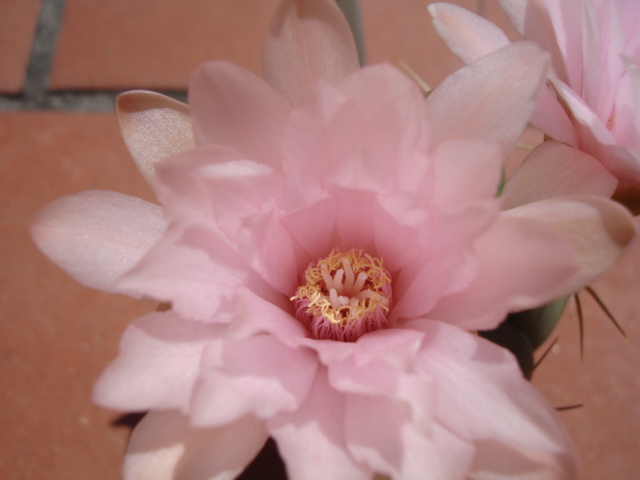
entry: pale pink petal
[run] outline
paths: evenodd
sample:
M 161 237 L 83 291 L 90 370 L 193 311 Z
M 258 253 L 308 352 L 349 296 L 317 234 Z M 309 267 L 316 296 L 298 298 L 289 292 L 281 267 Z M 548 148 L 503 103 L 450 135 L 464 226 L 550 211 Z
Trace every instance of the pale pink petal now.
M 330 244 L 334 231 L 337 213 L 337 205 L 335 199 L 331 198 L 327 198 L 307 208 L 303 208 L 288 212 L 281 219 L 282 224 L 296 242 L 305 252 L 309 256 L 312 261 L 316 261 L 330 251 Z
M 301 95 L 317 78 L 322 77 L 333 83 L 338 81 L 350 73 L 358 69 L 358 57 L 355 42 L 349 26 L 339 7 L 333 0 L 284 0 L 279 6 L 273 19 L 263 47 L 263 72 L 265 79 L 293 105 L 297 104 Z
M 289 108 L 285 101 L 263 80 L 255 75 L 230 63 L 219 61 L 202 64 L 193 74 L 189 88 L 189 98 L 196 144 L 216 144 L 232 148 L 250 160 L 266 164 L 276 169 L 280 169 L 281 157 L 280 148 L 285 120 L 289 114 Z
M 277 442 L 279 451 L 285 460 L 289 477 L 298 480 L 314 480 L 318 479 L 337 480 L 368 480 L 372 478 L 372 470 L 366 466 L 355 461 L 347 451 L 344 436 L 344 396 L 332 388 L 327 381 L 326 373 L 323 369 L 319 369 L 306 401 L 295 412 L 288 414 L 281 414 L 269 421 L 269 431 Z
M 400 408 L 387 399 L 375 397 L 348 394 L 346 404 L 345 433 L 349 450 L 355 459 L 370 466 L 373 470 L 387 475 L 396 480 L 414 478 L 423 478 L 427 471 L 430 478 L 441 480 L 465 480 L 474 454 L 474 446 L 457 437 L 438 424 L 434 424 L 427 435 L 418 432 L 411 423 L 406 421 Z
M 253 414 L 260 418 L 269 418 L 283 411 L 295 411 L 304 401 L 307 396 L 318 366 L 317 356 L 306 348 L 292 349 L 270 335 L 258 335 L 241 339 L 228 339 L 215 342 L 208 346 L 203 355 L 201 378 L 195 390 L 191 407 L 191 417 L 194 425 L 205 426 L 213 426 L 222 425 L 248 414 Z
M 531 308 L 561 297 L 568 280 L 578 272 L 578 259 L 576 253 L 557 231 L 540 222 L 522 218 L 503 218 L 476 242 L 475 249 L 477 261 L 475 279 L 468 287 L 456 293 L 441 298 L 433 309 L 428 314 L 430 318 L 446 321 L 467 329 L 494 329 L 509 311 Z
M 157 93 L 146 91 L 131 91 L 121 94 L 117 99 L 116 110 L 123 137 L 128 148 L 136 164 L 149 183 L 153 185 L 155 174 L 155 164 L 160 160 L 191 149 L 195 146 L 188 106 L 171 98 Z
M 640 152 L 622 147 L 610 147 L 610 162 L 608 166 L 609 170 L 615 175 L 622 179 L 612 199 L 620 202 L 632 211 L 636 215 L 640 214 Z
M 283 176 L 265 164 L 243 159 L 239 153 L 228 148 L 215 145 L 207 145 L 192 150 L 163 162 L 159 167 L 156 190 L 159 198 L 166 207 L 164 212 L 166 219 L 182 224 L 186 222 L 217 225 L 232 242 L 236 242 L 237 233 L 245 218 L 262 212 L 265 205 L 277 194 L 283 182 Z
M 345 393 L 386 398 L 399 408 L 405 418 L 417 431 L 427 435 L 432 424 L 435 407 L 434 384 L 428 376 L 418 375 L 400 370 L 396 365 L 391 365 L 383 360 L 375 360 L 359 363 L 352 357 L 329 366 L 329 382 L 336 389 Z M 393 336 L 395 332 L 386 332 L 386 336 Z M 384 343 L 383 337 L 378 335 L 378 341 Z
M 131 294 L 126 287 L 115 285 L 118 279 L 140 261 L 165 232 L 166 224 L 160 207 L 137 198 L 115 192 L 94 190 L 60 198 L 40 210 L 31 227 L 31 234 L 37 246 L 53 261 L 78 281 L 90 287 L 110 292 Z
M 441 143 L 431 158 L 434 165 L 434 174 L 437 178 L 432 200 L 436 204 L 444 209 L 455 209 L 493 198 L 497 193 L 502 175 L 503 160 L 499 146 L 494 143 L 479 141 L 456 140 Z
M 526 39 L 532 40 L 539 44 L 543 49 L 551 54 L 552 60 L 552 66 L 561 79 L 566 80 L 566 75 L 563 56 L 559 48 L 555 26 L 551 18 L 546 4 L 550 3 L 543 0 L 500 0 L 500 4 L 509 17 L 516 30 Z
M 501 199 L 505 210 L 529 203 L 554 197 L 577 194 L 594 195 L 610 198 L 618 184 L 617 179 L 606 170 L 598 160 L 584 152 L 554 141 L 547 141 L 537 146 L 525 159 L 523 163 L 505 185 Z
M 546 135 L 558 141 L 571 146 L 577 146 L 578 141 L 576 132 L 567 112 L 558 100 L 555 94 L 548 87 L 544 87 L 541 92 L 535 109 L 530 118 L 530 123 L 540 129 L 543 129 Z
M 289 346 L 295 347 L 299 344 L 298 340 L 306 335 L 305 327 L 294 317 L 293 304 L 288 298 L 281 297 L 277 305 L 258 296 L 253 292 L 246 289 L 240 289 L 238 293 L 238 312 L 227 332 L 230 337 L 245 338 L 252 335 L 268 333 Z
M 293 240 L 290 234 L 281 223 L 274 208 L 268 213 L 254 215 L 245 219 L 238 235 L 238 244 L 239 250 L 249 265 L 274 289 L 289 298 L 294 295 L 295 291 L 299 285 L 299 274 L 304 270 L 311 260 Z
M 268 438 L 263 422 L 251 417 L 246 417 L 238 421 L 218 428 L 208 429 L 198 429 L 189 426 L 187 418 L 173 411 L 149 412 L 136 427 L 133 432 L 127 448 L 123 471 L 124 480 L 231 480 L 237 477 L 258 453 Z
M 260 291 L 266 290 L 264 284 L 245 262 L 240 258 L 239 254 L 226 243 L 218 232 L 201 226 L 193 226 L 185 228 L 174 228 L 146 256 L 139 264 L 119 281 L 117 287 L 139 297 L 170 303 L 179 315 L 193 320 L 222 322 L 229 321 L 235 313 L 235 297 L 237 289 L 240 285 L 250 286 Z
M 170 311 L 165 313 L 153 313 L 135 320 L 124 333 L 120 345 L 120 354 L 109 366 L 101 376 L 94 388 L 94 400 L 100 405 L 117 410 L 144 411 L 152 409 L 178 409 L 185 413 L 187 412 L 194 384 L 199 374 L 202 351 L 207 344 L 220 336 L 222 327 L 188 321 L 181 318 Z
M 415 319 L 402 327 L 416 329 L 426 334 L 417 367 L 436 381 L 437 389 L 436 418 L 452 433 L 474 444 L 477 448 L 475 463 L 468 475 L 473 478 L 519 478 L 572 479 L 576 472 L 575 455 L 571 441 L 556 413 L 540 393 L 521 375 L 515 358 L 506 350 L 488 341 L 444 323 Z
M 318 80 L 303 97 L 299 106 L 292 113 L 286 126 L 283 144 L 283 163 L 285 171 L 288 175 L 308 175 L 323 185 L 328 172 L 346 162 L 352 154 L 360 132 L 366 127 L 366 121 L 362 113 L 348 96 L 335 86 L 323 80 Z
M 504 212 L 505 218 L 534 219 L 550 227 L 564 238 L 577 254 L 579 269 L 555 294 L 554 299 L 573 293 L 593 281 L 608 268 L 626 251 L 637 237 L 638 229 L 629 211 L 618 203 L 599 197 L 574 196 L 572 197 L 562 197 L 529 204 Z
M 405 318 L 412 318 L 425 314 L 438 305 L 442 296 L 446 299 L 467 288 L 469 284 L 477 275 L 477 266 L 464 251 L 456 253 L 443 253 L 425 261 L 416 262 L 403 268 L 394 285 L 394 306 L 390 314 L 390 320 L 394 321 Z
M 509 40 L 501 29 L 487 20 L 459 6 L 446 3 L 435 3 L 429 5 L 428 9 L 433 18 L 433 23 L 437 32 L 447 45 L 451 51 L 467 64 L 487 55 L 509 44 Z
M 546 76 L 549 60 L 549 56 L 532 42 L 517 42 L 478 60 L 457 71 L 446 79 L 432 92 L 427 101 L 430 118 L 434 119 L 430 138 L 434 139 L 430 146 L 433 151 L 441 142 L 449 140 L 465 139 L 499 143 L 505 156 L 510 152 L 516 140 L 524 128 L 535 106 L 539 92 Z

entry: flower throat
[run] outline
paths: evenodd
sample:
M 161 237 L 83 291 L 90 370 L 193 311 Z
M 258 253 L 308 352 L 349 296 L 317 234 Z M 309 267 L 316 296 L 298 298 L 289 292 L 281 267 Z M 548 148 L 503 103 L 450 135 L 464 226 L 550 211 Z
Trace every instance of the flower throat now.
M 343 253 L 335 248 L 328 256 L 308 266 L 304 273 L 305 284 L 298 287 L 295 294 L 291 299 L 295 303 L 297 317 L 309 330 L 316 339 L 330 339 L 340 341 L 356 341 L 361 335 L 386 326 L 392 300 L 391 276 L 383 266 L 383 261 L 355 249 Z

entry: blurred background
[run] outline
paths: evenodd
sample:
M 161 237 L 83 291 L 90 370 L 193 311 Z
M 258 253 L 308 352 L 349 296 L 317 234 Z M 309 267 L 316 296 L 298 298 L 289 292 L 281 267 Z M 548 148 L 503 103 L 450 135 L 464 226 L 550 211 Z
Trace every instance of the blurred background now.
M 185 100 L 189 74 L 202 60 L 227 59 L 259 74 L 261 45 L 277 0 L 0 0 L 0 479 L 119 479 L 123 452 L 135 417 L 98 408 L 91 403 L 92 385 L 118 349 L 119 337 L 130 320 L 154 309 L 156 305 L 85 289 L 52 264 L 34 246 L 27 232 L 35 211 L 58 197 L 89 189 L 109 189 L 155 201 L 152 192 L 136 169 L 121 138 L 113 109 L 117 93 L 129 89 L 151 89 Z M 578 322 L 572 301 L 552 338 L 559 338 L 532 379 L 556 408 L 580 404 L 584 406 L 560 412 L 575 441 L 583 462 L 583 479 L 640 479 L 640 456 L 636 455 L 640 418 L 640 308 L 636 294 L 640 285 L 640 244 L 593 286 L 629 335 L 625 341 L 589 296 L 581 293 L 585 322 L 585 360 L 580 362 Z M 432 87 L 461 65 L 434 34 L 424 0 L 363 0 L 360 4 L 362 32 L 368 63 L 403 61 Z M 495 0 L 459 0 L 455 2 L 497 23 L 514 39 L 516 35 Z M 521 140 L 532 145 L 542 140 L 540 134 L 530 129 Z M 516 152 L 510 162 L 511 169 L 525 154 Z

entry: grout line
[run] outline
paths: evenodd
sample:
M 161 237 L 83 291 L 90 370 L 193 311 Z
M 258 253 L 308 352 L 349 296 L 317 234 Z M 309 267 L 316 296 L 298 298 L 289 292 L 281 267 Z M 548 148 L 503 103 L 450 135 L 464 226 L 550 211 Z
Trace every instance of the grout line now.
M 0 111 L 48 110 L 59 111 L 92 112 L 114 112 L 116 97 L 125 90 L 91 90 L 50 91 L 49 86 L 52 67 L 59 34 L 64 16 L 65 0 L 43 0 L 38 20 L 30 59 L 28 64 L 23 93 L 16 95 L 0 95 Z M 186 103 L 186 92 L 181 90 L 158 92 Z
M 65 0 L 43 0 L 37 24 L 30 60 L 28 65 L 23 94 L 24 99 L 27 104 L 32 104 L 37 107 L 46 102 L 52 65 L 65 5 Z

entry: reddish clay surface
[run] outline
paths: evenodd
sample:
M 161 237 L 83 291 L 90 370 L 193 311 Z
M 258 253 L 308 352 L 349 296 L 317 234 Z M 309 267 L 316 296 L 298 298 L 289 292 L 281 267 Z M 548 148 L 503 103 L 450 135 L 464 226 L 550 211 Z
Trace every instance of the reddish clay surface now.
M 0 93 L 17 93 L 22 90 L 25 78 L 27 65 L 29 61 L 36 24 L 42 0 L 4 0 L 0 4 Z
M 59 196 L 93 188 L 110 189 L 153 200 L 152 193 L 134 167 L 120 137 L 114 115 L 112 114 L 0 113 L 0 351 L 0 478 L 12 480 L 117 479 L 129 429 L 111 423 L 120 416 L 91 404 L 91 387 L 104 367 L 117 353 L 119 336 L 130 320 L 153 309 L 154 305 L 83 288 L 53 265 L 33 246 L 26 229 L 37 209 Z M 200 60 L 224 57 L 258 72 L 261 38 L 275 0 L 252 2 L 248 0 L 136 1 L 67 0 L 67 9 L 54 74 L 55 88 L 115 88 L 120 87 L 183 88 L 191 70 Z M 585 361 L 580 363 L 577 322 L 571 305 L 558 329 L 559 341 L 533 378 L 555 407 L 586 402 L 583 408 L 560 413 L 574 437 L 583 462 L 583 480 L 640 479 L 640 457 L 636 454 L 640 417 L 640 305 L 635 297 L 640 284 L 640 243 L 594 286 L 626 330 L 630 340 L 624 340 L 592 301 L 582 293 L 585 317 Z M 434 36 L 422 0 L 362 0 L 369 61 L 402 59 L 434 86 L 458 64 Z M 8 8 L 32 2 L 0 2 L 0 42 L 13 25 L 4 14 Z M 503 18 L 493 1 L 467 1 L 463 5 L 482 9 L 491 18 Z M 0 43 L 0 78 L 5 78 L 7 47 Z M 540 137 L 529 131 L 522 140 L 533 145 Z M 252 27 L 240 28 L 240 18 Z M 11 43 L 19 46 L 17 35 Z

